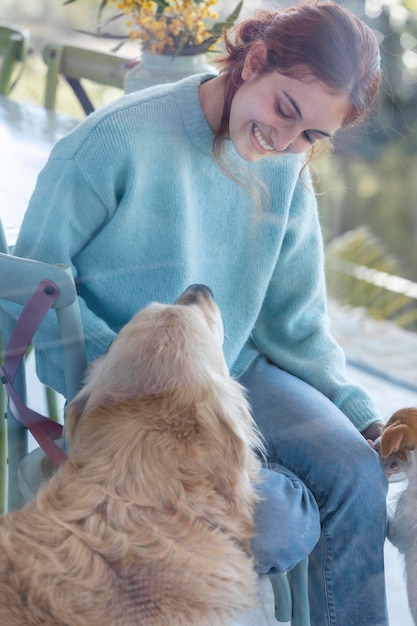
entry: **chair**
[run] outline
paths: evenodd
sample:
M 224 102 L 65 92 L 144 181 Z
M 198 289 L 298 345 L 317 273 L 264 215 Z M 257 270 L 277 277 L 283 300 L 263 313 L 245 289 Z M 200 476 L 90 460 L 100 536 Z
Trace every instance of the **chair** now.
M 73 46 L 56 44 L 47 44 L 42 51 L 42 57 L 48 68 L 47 73 L 44 106 L 49 109 L 55 110 L 59 76 L 63 76 L 71 87 L 80 103 L 86 115 L 94 111 L 94 107 L 85 89 L 81 83 L 81 79 L 87 79 L 99 84 L 118 88 L 123 90 L 123 81 L 130 62 L 128 58 L 123 58 L 114 54 L 96 51 Z
M 55 266 L 32 260 L 19 258 L 7 253 L 0 253 L 0 299 L 24 305 L 18 320 L 14 321 L 4 310 L 0 308 L 0 328 L 4 347 L 3 351 L 4 359 L 1 369 L 1 380 L 7 396 L 7 451 L 8 461 L 7 472 L 8 510 L 19 508 L 35 495 L 44 476 L 41 465 L 46 453 L 54 465 L 59 465 L 65 456 L 53 440 L 61 436 L 62 426 L 26 407 L 26 393 L 25 370 L 23 358 L 27 348 L 42 319 L 50 308 L 55 309 L 61 334 L 66 388 L 66 399 L 70 401 L 80 388 L 86 363 L 83 334 L 76 290 L 71 270 L 62 266 Z M 28 429 L 41 446 L 28 453 Z M 4 234 L 0 235 L 0 242 L 5 243 Z
M 275 617 L 278 622 L 290 622 L 291 626 L 310 626 L 310 616 L 308 594 L 308 557 L 296 565 L 293 569 L 286 573 L 281 573 L 273 574 L 268 576 L 272 585 L 275 604 Z
M 0 22 L 0 56 L 2 59 L 0 73 L 0 95 L 8 96 L 19 78 L 17 71 L 19 67 L 21 72 L 29 52 L 29 33 L 26 29 Z

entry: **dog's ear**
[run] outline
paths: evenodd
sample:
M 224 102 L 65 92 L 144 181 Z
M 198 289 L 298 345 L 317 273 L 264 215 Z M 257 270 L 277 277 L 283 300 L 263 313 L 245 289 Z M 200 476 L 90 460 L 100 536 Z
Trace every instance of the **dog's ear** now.
M 393 454 L 397 453 L 402 450 L 414 450 L 417 446 L 417 433 L 408 424 L 402 423 L 386 427 L 381 436 L 381 454 L 382 458 L 386 458 Z
M 251 461 L 252 453 L 251 449 L 250 422 L 250 417 L 245 404 L 239 405 L 229 405 L 221 403 L 209 408 L 211 415 L 210 420 L 213 424 L 217 421 L 217 428 L 212 428 L 208 438 L 207 445 L 209 449 L 210 471 L 213 483 L 217 491 L 237 504 L 243 496 L 245 498 L 250 490 L 249 484 L 251 479 L 256 480 L 253 463 Z

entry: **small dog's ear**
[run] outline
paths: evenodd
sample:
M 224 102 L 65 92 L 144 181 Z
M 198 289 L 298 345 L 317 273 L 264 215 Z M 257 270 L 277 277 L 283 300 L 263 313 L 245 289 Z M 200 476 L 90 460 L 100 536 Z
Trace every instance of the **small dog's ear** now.
M 401 450 L 414 450 L 417 446 L 417 433 L 407 424 L 396 424 L 392 426 L 389 426 L 382 432 L 380 448 L 382 458 L 386 458 L 393 454 L 397 453 Z

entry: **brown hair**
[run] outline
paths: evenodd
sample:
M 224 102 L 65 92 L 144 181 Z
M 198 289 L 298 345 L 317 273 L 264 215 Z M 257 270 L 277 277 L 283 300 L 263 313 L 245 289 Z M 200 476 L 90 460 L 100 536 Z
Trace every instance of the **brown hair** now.
M 348 10 L 330 1 L 307 0 L 291 8 L 280 11 L 260 11 L 255 18 L 244 20 L 234 29 L 231 36 L 226 33 L 224 37 L 227 54 L 216 62 L 225 78 L 225 99 L 221 123 L 216 135 L 214 147 L 216 154 L 228 132 L 230 110 L 233 97 L 243 82 L 241 75 L 246 55 L 254 43 L 262 42 L 267 48 L 267 62 L 262 69 L 263 73 L 276 71 L 293 78 L 301 79 L 310 73 L 328 86 L 332 92 L 349 96 L 350 106 L 343 123 L 345 127 L 361 120 L 375 102 L 381 81 L 380 58 L 378 43 L 374 34 L 368 26 Z

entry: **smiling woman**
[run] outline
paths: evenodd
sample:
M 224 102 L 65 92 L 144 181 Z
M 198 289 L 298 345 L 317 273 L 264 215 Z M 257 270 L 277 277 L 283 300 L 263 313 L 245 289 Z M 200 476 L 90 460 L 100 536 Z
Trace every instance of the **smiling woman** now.
M 300 123 L 299 129 L 305 141 L 311 146 L 321 139 L 331 137 L 339 128 L 356 123 L 368 113 L 374 102 L 379 89 L 381 79 L 379 50 L 376 38 L 366 25 L 347 11 L 335 8 L 331 3 L 304 2 L 297 6 L 282 12 L 260 12 L 256 19 L 246 20 L 235 29 L 232 37 L 226 38 L 227 56 L 219 60 L 224 95 L 221 99 L 223 110 L 217 113 L 213 126 L 216 133 L 218 155 L 225 137 L 229 136 L 233 101 L 235 105 L 235 96 L 253 74 L 275 75 L 276 91 L 276 113 L 284 120 L 305 122 L 297 100 L 304 103 L 303 113 L 308 110 L 311 126 Z M 258 127 L 263 144 L 279 152 L 286 150 L 294 152 L 305 152 L 310 146 L 301 144 L 291 145 L 298 132 L 289 132 L 287 141 L 279 145 L 269 141 Z M 285 90 L 285 84 L 301 82 L 297 89 L 298 100 Z M 320 129 L 321 119 L 326 121 L 327 129 Z M 214 92 L 214 83 L 204 87 Z M 319 115 L 317 127 L 314 114 Z
M 305 152 L 318 141 L 324 138 L 329 138 L 341 128 L 349 103 L 346 95 L 331 93 L 326 84 L 309 75 L 302 80 L 289 77 L 276 72 L 265 74 L 261 72 L 267 52 L 263 44 L 257 44 L 247 55 L 242 73 L 245 81 L 233 100 L 229 130 L 230 136 L 239 152 L 239 131 L 242 139 L 245 126 L 249 126 L 251 144 L 255 150 L 253 158 L 248 154 L 239 153 L 245 160 L 254 160 L 263 156 L 270 156 L 268 152 L 272 150 L 278 154 L 286 152 L 299 153 Z M 259 136 L 267 146 L 266 153 Z
M 14 251 L 19 255 L 71 266 L 76 277 L 89 362 L 104 353 L 122 326 L 150 301 L 171 302 L 191 283 L 203 283 L 212 288 L 224 320 L 224 351 L 230 372 L 247 387 L 254 417 L 266 441 L 269 463 L 259 487 L 261 498 L 255 512 L 256 530 L 252 548 L 257 571 L 263 575 L 287 570 L 310 555 L 311 626 L 387 626 L 383 558 L 386 480 L 376 455 L 366 439 L 376 439 L 382 427 L 377 410 L 365 390 L 347 381 L 343 353 L 329 333 L 321 232 L 313 188 L 306 165 L 313 149 L 332 137 L 338 129 L 359 120 L 373 105 L 380 81 L 379 52 L 374 33 L 346 9 L 333 2 L 310 0 L 283 12 L 265 12 L 240 24 L 226 39 L 226 54 L 219 62 L 220 74 L 212 71 L 132 93 L 92 114 L 55 146 L 35 189 Z M 40 379 L 59 390 L 63 388 L 61 356 L 52 343 L 57 330 L 52 317 L 35 338 Z M 255 209 L 252 187 L 254 179 L 267 188 L 269 202 Z
M 246 55 L 241 74 L 243 82 L 234 97 L 230 110 L 228 133 L 238 154 L 246 161 L 253 161 L 276 154 L 287 152 L 298 153 L 305 152 L 318 141 L 332 136 L 342 127 L 350 106 L 348 95 L 331 88 L 312 74 L 307 66 L 302 79 L 294 78 L 276 71 L 266 73 L 262 71 L 266 64 L 268 52 L 266 46 L 260 42 L 253 45 Z M 221 118 L 222 101 L 218 94 L 223 92 L 223 84 L 227 79 L 227 74 L 221 74 L 219 78 L 203 83 L 200 89 L 200 96 L 210 113 L 208 121 L 215 133 L 220 129 L 217 120 Z M 208 105 L 211 99 L 213 106 Z

